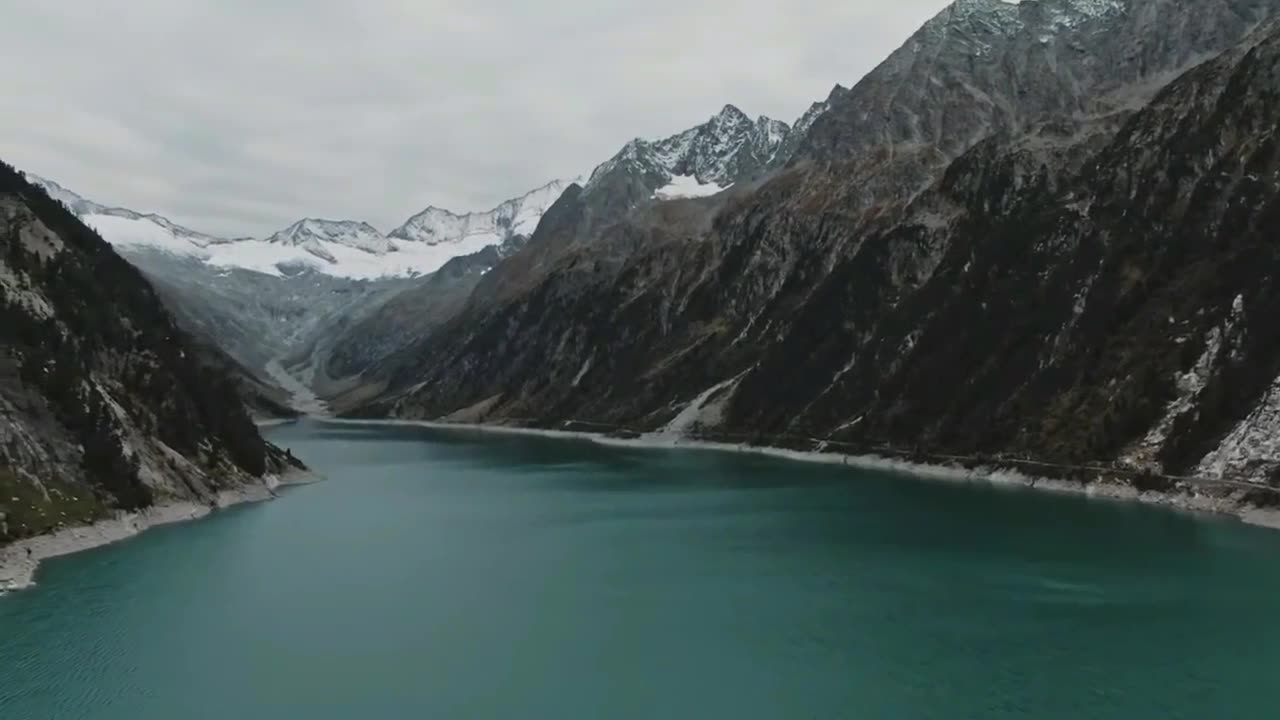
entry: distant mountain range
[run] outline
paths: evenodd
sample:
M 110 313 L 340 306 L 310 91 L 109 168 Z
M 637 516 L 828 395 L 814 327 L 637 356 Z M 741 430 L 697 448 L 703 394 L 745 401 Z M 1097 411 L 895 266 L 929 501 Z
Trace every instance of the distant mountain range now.
M 792 129 L 785 123 L 764 117 L 753 120 L 730 104 L 707 122 L 656 142 L 636 139 L 586 177 L 555 180 L 483 212 L 459 213 L 431 205 L 385 235 L 366 221 L 305 218 L 264 239 L 219 237 L 178 225 L 160 215 L 107 205 L 84 197 L 54 181 L 27 172 L 26 176 L 68 207 L 109 242 L 123 249 L 150 249 L 194 259 L 216 268 L 236 268 L 273 275 L 294 274 L 311 270 L 336 277 L 366 279 L 428 275 L 450 260 L 531 235 L 545 211 L 572 185 L 586 185 L 589 190 L 636 182 L 639 189 L 636 199 L 669 200 L 715 194 L 746 178 L 755 176 L 784 162 Z M 811 110 L 799 123 L 807 127 L 817 110 Z
M 160 215 L 109 206 L 85 198 L 55 182 L 27 172 L 28 179 L 42 186 L 53 198 L 58 199 L 115 246 L 124 250 L 157 250 L 177 256 L 196 259 L 212 267 L 243 269 L 271 275 L 293 274 L 311 270 L 336 277 L 363 279 L 425 275 L 435 271 L 452 257 L 469 254 L 490 245 L 499 245 L 514 235 L 531 233 L 542 213 L 570 181 L 554 181 L 523 196 L 505 202 L 488 212 L 460 215 L 434 208 L 423 211 L 387 236 L 366 222 L 305 218 L 264 239 L 244 238 L 221 238 L 178 225 Z

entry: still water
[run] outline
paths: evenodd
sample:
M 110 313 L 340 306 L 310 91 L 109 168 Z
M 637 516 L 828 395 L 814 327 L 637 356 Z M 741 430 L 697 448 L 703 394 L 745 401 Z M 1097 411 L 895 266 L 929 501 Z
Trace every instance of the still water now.
M 160 528 L 123 543 L 46 563 L 36 589 L 0 598 L 0 719 L 92 719 L 425 718 L 1073 718 L 1276 718 L 1280 712 L 1280 533 L 1141 507 L 1018 491 L 964 487 L 841 468 L 706 451 L 624 449 L 577 441 L 405 428 L 301 423 L 269 432 L 329 479 L 290 491 L 276 502 L 236 508 L 196 523 Z

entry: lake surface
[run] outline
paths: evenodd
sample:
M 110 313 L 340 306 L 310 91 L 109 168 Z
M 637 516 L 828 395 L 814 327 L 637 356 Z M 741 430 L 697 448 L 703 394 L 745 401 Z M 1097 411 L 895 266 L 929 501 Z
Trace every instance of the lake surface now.
M 127 542 L 46 563 L 36 589 L 0 598 L 0 716 L 3 720 L 234 718 L 433 718 L 1092 718 L 1276 718 L 1280 710 L 1280 533 L 1142 507 L 1019 491 L 976 488 L 732 453 L 605 447 L 587 442 L 406 428 L 302 423 L 268 433 L 330 479 L 290 491 L 276 502 L 236 508 L 196 523 L 159 528 Z

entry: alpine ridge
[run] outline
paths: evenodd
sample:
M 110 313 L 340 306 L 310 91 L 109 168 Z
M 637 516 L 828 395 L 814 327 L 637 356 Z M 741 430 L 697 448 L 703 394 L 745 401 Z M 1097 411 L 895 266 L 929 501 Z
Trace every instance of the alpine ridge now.
M 459 247 L 458 256 L 472 253 L 492 245 L 498 245 L 514 236 L 526 236 L 531 235 L 543 213 L 570 185 L 581 182 L 580 178 L 568 180 L 555 180 L 519 197 L 504 202 L 487 212 L 459 214 L 432 206 L 413 216 L 404 224 L 390 233 L 390 237 L 433 245 L 449 244 Z

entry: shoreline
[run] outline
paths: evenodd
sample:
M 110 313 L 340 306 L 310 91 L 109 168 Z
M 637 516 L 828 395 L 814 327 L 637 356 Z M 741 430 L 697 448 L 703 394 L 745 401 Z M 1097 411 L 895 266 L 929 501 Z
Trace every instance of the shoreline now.
M 1250 525 L 1280 530 L 1280 509 L 1263 508 L 1242 503 L 1229 496 L 1219 497 L 1183 492 L 1140 491 L 1130 484 L 1101 480 L 1087 484 L 1025 474 L 1019 471 L 992 467 L 965 468 L 961 466 L 919 463 L 873 455 L 851 455 L 827 452 L 790 450 L 783 448 L 648 436 L 633 439 L 613 438 L 597 433 L 495 425 L 417 420 L 388 419 L 382 420 L 317 417 L 316 421 L 355 425 L 395 425 L 585 440 L 603 445 L 649 449 L 691 449 L 754 454 L 794 461 L 838 465 L 876 471 L 904 474 L 931 480 L 1003 488 L 1024 489 L 1079 496 L 1090 499 L 1138 503 L 1187 513 L 1231 517 Z
M 310 484 L 319 480 L 319 476 L 307 471 L 292 469 L 283 474 L 266 476 L 260 483 L 220 492 L 212 503 L 201 503 L 185 500 L 150 507 L 138 512 L 124 512 L 92 524 L 64 528 L 55 532 L 28 538 L 0 547 L 0 595 L 33 587 L 41 561 L 103 546 L 133 537 L 153 527 L 196 520 L 207 516 L 216 511 L 238 505 L 275 499 L 281 487 Z

